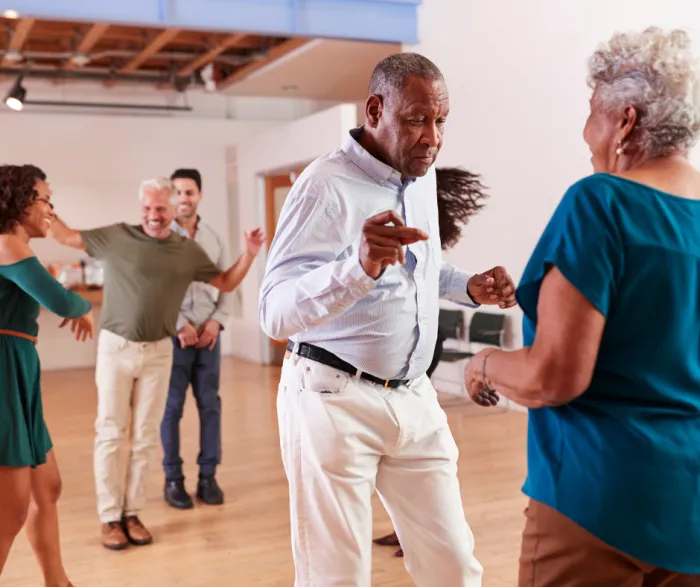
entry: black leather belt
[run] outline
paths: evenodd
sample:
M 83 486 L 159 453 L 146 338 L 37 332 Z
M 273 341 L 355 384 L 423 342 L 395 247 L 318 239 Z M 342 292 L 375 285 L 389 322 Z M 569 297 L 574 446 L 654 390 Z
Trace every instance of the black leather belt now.
M 328 351 L 319 347 L 306 343 L 300 343 L 296 353 L 300 356 L 342 371 L 354 376 L 358 370 L 350 364 Z M 385 388 L 395 388 L 408 384 L 411 380 L 387 380 L 381 379 L 362 371 L 361 378 L 383 386 Z M 288 341 L 286 349 L 292 353 L 294 350 L 294 342 Z

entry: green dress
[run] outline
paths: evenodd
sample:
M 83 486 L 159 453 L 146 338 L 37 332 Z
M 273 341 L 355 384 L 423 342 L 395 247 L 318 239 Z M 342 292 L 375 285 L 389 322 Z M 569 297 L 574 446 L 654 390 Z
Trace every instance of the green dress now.
M 53 445 L 43 417 L 40 377 L 40 362 L 34 341 L 7 334 L 0 334 L 0 466 L 33 467 L 46 463 L 46 455 Z M 34 337 L 38 335 L 38 318 L 41 306 L 63 318 L 74 318 L 82 316 L 91 309 L 91 304 L 79 295 L 64 288 L 41 264 L 35 256 L 10 265 L 0 265 L 0 330 L 9 330 L 26 334 Z

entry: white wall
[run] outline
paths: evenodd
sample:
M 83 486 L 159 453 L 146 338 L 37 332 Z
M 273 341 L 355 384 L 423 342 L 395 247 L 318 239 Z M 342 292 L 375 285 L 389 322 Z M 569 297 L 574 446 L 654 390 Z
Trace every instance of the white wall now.
M 323 154 L 339 147 L 348 131 L 357 125 L 357 110 L 355 105 L 343 104 L 276 128 L 242 142 L 231 156 L 236 158 L 238 197 L 238 216 L 240 233 L 254 226 L 265 226 L 265 200 L 264 175 L 290 169 L 300 164 L 308 163 Z M 234 321 L 229 330 L 234 354 L 256 362 L 267 362 L 268 340 L 261 331 L 258 318 L 259 287 L 264 274 L 265 256 L 263 250 L 240 289 L 242 296 L 242 317 Z
M 482 2 L 459 0 L 424 0 L 420 16 L 420 45 L 403 48 L 427 55 L 443 70 L 450 91 L 451 105 L 444 146 L 437 165 L 461 165 L 482 175 L 492 194 L 485 210 L 469 224 L 462 242 L 448 255 L 448 259 L 466 269 L 480 271 L 503 263 L 518 280 L 539 236 L 568 185 L 591 172 L 588 150 L 581 136 L 588 110 L 589 91 L 586 86 L 586 61 L 596 45 L 617 30 L 642 29 L 652 25 L 664 27 L 700 27 L 700 3 L 683 0 L 670 0 L 664 3 L 653 0 L 578 0 L 572 1 L 546 0 Z M 519 311 L 510 311 L 515 327 L 514 346 L 521 344 Z M 697 50 L 700 55 L 700 36 L 695 35 Z M 697 149 L 693 159 L 700 165 Z
M 244 138 L 275 126 L 276 122 L 133 117 L 91 116 L 87 115 L 63 116 L 3 112 L 0 117 L 4 140 L 0 144 L 0 161 L 7 163 L 34 163 L 45 170 L 54 193 L 55 210 L 67 223 L 77 228 L 87 228 L 120 221 L 139 223 L 138 185 L 140 180 L 157 175 L 168 175 L 179 166 L 196 167 L 202 172 L 204 196 L 201 206 L 202 216 L 224 237 L 229 238 L 229 206 L 227 188 L 226 147 Z M 39 351 L 44 369 L 61 369 L 94 365 L 95 343 L 80 344 L 71 340 L 70 333 L 55 328 L 61 319 L 47 313 L 41 313 Z M 77 260 L 82 254 L 48 240 L 32 242 L 42 263 L 58 260 Z M 226 339 L 222 350 L 228 354 L 232 348 Z M 239 243 L 229 243 L 235 251 Z

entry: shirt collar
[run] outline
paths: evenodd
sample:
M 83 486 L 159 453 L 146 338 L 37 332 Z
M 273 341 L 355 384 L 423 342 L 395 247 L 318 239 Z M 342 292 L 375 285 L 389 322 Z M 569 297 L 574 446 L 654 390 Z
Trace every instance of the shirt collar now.
M 176 219 L 173 219 L 170 226 L 171 230 L 184 237 L 189 238 L 190 236 L 188 230 L 177 222 Z M 197 232 L 198 228 L 199 229 L 201 218 L 198 214 L 197 221 L 195 227 L 195 236 Z
M 415 178 L 407 179 L 402 182 L 401 173 L 390 166 L 379 160 L 368 152 L 359 142 L 360 137 L 364 131 L 364 125 L 350 130 L 343 142 L 341 150 L 362 170 L 378 183 L 382 184 L 390 182 L 398 186 L 410 184 L 414 182 Z

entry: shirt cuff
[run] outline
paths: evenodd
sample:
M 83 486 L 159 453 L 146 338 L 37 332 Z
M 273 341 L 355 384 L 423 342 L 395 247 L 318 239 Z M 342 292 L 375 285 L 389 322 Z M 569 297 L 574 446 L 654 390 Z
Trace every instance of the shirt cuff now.
M 176 331 L 179 332 L 183 326 L 185 326 L 188 322 L 188 321 L 184 316 L 180 314 L 178 317 L 176 327 Z
M 447 297 L 452 301 L 471 307 L 476 308 L 480 307 L 481 304 L 474 301 L 468 290 L 468 284 L 473 274 L 461 271 L 455 271 L 449 284 Z
M 468 289 L 468 282 L 471 277 L 471 275 L 469 275 L 467 281 L 467 283 L 465 287 L 466 293 L 469 300 L 469 302 L 467 302 L 474 306 L 473 307 L 477 308 L 481 306 L 481 304 L 476 302 L 472 297 Z
M 222 312 L 215 311 L 210 317 L 210 320 L 214 320 L 220 324 L 220 330 L 225 330 L 225 324 L 228 318 L 228 315 Z
M 347 285 L 351 292 L 358 297 L 363 297 L 372 291 L 376 286 L 383 272 L 375 279 L 367 274 L 360 263 L 359 256 L 359 247 L 357 251 L 353 256 L 344 276 L 343 282 Z

